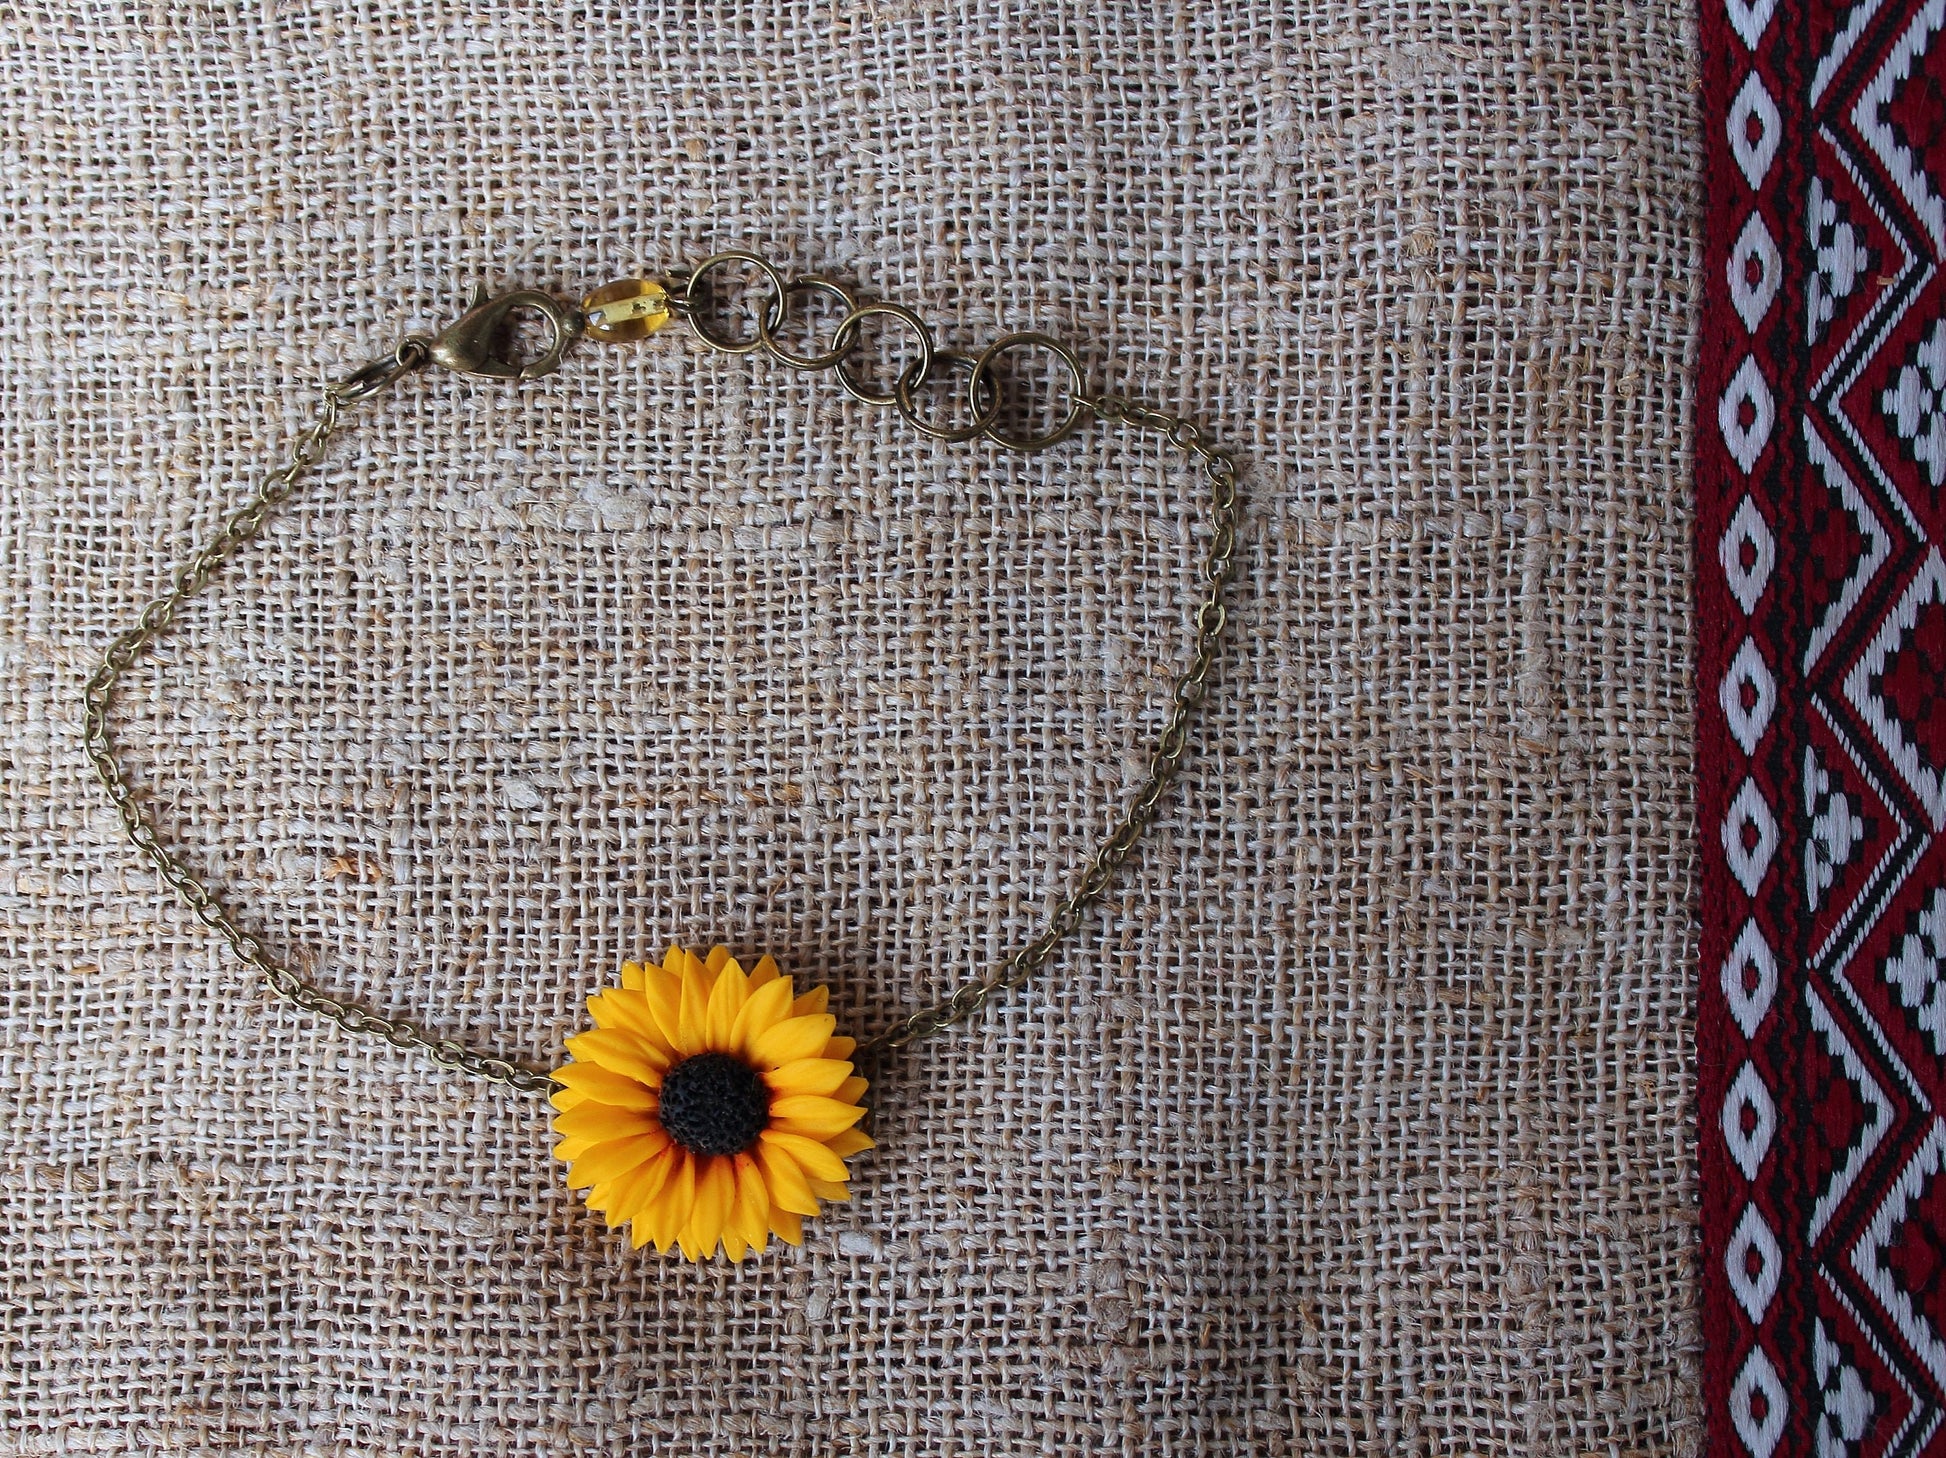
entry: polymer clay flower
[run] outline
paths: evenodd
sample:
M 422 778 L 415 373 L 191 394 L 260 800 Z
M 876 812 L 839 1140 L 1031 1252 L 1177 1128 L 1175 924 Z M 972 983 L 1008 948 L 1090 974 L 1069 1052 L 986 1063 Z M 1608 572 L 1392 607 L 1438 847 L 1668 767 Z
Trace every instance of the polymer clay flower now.
M 794 1245 L 802 1243 L 801 1217 L 818 1214 L 820 1200 L 847 1200 L 845 1157 L 874 1145 L 858 1128 L 867 1081 L 852 1074 L 855 1039 L 835 1036 L 825 987 L 798 995 L 768 955 L 747 974 L 724 946 L 714 947 L 706 960 L 672 945 L 661 967 L 623 964 L 620 987 L 592 995 L 587 1002 L 596 1027 L 565 1042 L 574 1061 L 553 1071 L 557 1157 L 568 1163 L 567 1183 L 615 1229 L 627 1224 L 635 1248 L 652 1241 L 660 1253 L 676 1245 L 691 1261 L 709 1258 L 720 1247 L 730 1261 L 765 1249 L 771 1233 Z

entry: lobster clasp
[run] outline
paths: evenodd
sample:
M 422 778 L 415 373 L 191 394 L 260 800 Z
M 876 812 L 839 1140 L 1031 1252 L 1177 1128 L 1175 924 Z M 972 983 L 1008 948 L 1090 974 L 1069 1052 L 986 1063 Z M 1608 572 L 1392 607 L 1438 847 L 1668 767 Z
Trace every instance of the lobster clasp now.
M 584 322 L 581 311 L 537 290 L 520 289 L 489 298 L 484 284 L 479 284 L 468 311 L 436 337 L 428 347 L 431 360 L 449 369 L 472 376 L 524 382 L 553 372 L 582 331 Z M 507 353 L 505 336 L 511 314 L 522 310 L 538 313 L 547 320 L 551 336 L 541 352 L 523 361 Z

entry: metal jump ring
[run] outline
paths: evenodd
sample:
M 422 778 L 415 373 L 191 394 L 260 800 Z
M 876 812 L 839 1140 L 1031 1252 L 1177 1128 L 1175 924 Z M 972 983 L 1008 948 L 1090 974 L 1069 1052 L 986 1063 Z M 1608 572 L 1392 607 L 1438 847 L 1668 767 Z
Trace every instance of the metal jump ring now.
M 977 416 L 972 424 L 963 428 L 951 429 L 934 426 L 919 418 L 912 391 L 925 383 L 924 378 L 913 378 L 909 367 L 897 380 L 894 387 L 895 403 L 900 413 L 914 428 L 927 437 L 949 443 L 958 443 L 975 439 L 988 431 L 997 417 L 1000 403 L 998 391 L 990 377 L 987 381 L 988 402 L 984 410 L 969 396 L 969 404 Z M 966 368 L 970 373 L 976 365 L 975 357 L 956 351 L 935 351 L 931 357 L 933 363 Z
M 401 375 L 424 364 L 429 356 L 430 340 L 422 336 L 408 335 L 390 354 L 382 356 L 326 387 L 327 396 L 342 404 L 360 401 L 388 387 Z
M 1082 375 L 1077 358 L 1069 347 L 1057 340 L 1037 332 L 1020 332 L 1002 336 L 987 347 L 976 359 L 968 384 L 968 403 L 977 410 L 977 389 L 990 377 L 993 361 L 1008 350 L 1036 346 L 1048 348 L 1066 365 L 1070 376 L 1070 401 L 1066 415 L 1057 425 L 1042 434 L 1023 439 L 1010 436 L 989 426 L 985 433 L 988 439 L 1005 448 L 1024 453 L 1038 452 L 1066 438 L 1076 427 L 1088 402 L 1081 389 Z
M 916 368 L 915 380 L 923 380 L 929 372 L 933 355 L 933 346 L 928 328 L 914 312 L 899 305 L 883 302 L 873 302 L 852 308 L 838 326 L 835 338 L 835 346 L 841 353 L 849 351 L 859 322 L 864 318 L 881 314 L 897 318 L 907 324 L 919 338 L 920 351 L 916 364 L 900 372 L 899 378 Z M 897 405 L 897 389 L 880 394 L 864 389 L 848 373 L 841 361 L 836 366 L 836 374 L 843 388 L 855 398 L 872 405 L 883 407 Z
M 790 281 L 775 308 L 766 310 L 758 317 L 758 341 L 776 360 L 800 370 L 815 371 L 831 368 L 840 362 L 849 348 L 849 341 L 841 335 L 835 347 L 821 355 L 797 355 L 777 343 L 772 332 L 781 325 L 790 295 L 805 291 L 818 291 L 840 300 L 849 314 L 857 310 L 856 300 L 848 291 L 833 281 L 818 275 L 806 275 Z
M 764 345 L 763 326 L 766 317 L 775 312 L 780 323 L 782 306 L 788 287 L 779 272 L 768 262 L 756 254 L 743 250 L 727 250 L 710 256 L 692 271 L 681 296 L 684 302 L 683 313 L 695 334 L 708 346 L 721 352 L 736 354 L 748 353 Z M 757 336 L 741 341 L 722 338 L 711 333 L 694 306 L 697 285 L 711 270 L 733 262 L 753 264 L 771 281 L 773 296 L 759 312 L 759 332 Z

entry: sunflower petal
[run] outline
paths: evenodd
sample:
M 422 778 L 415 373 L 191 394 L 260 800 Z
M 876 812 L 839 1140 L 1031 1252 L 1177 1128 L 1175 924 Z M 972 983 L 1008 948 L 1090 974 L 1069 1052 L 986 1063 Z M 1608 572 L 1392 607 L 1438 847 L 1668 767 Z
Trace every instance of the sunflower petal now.
M 842 1160 L 820 1141 L 802 1135 L 779 1131 L 773 1128 L 763 1131 L 759 1137 L 759 1150 L 787 1156 L 805 1175 L 816 1179 L 841 1182 L 847 1178 L 848 1173 Z M 802 1212 L 812 1214 L 815 1210 Z
M 673 1059 L 670 1055 L 621 1029 L 597 1029 L 568 1038 L 565 1045 L 569 1053 L 582 1063 L 594 1063 L 629 1078 L 649 1088 L 658 1088 Z
M 773 1206 L 798 1214 L 816 1215 L 818 1206 L 801 1169 L 790 1155 L 760 1136 L 759 1142 L 750 1149 L 763 1175 Z
M 757 1036 L 751 1048 L 752 1059 L 760 1068 L 772 1068 L 801 1059 L 817 1056 L 824 1048 L 835 1025 L 835 1019 L 827 1014 L 787 1018 Z
M 662 965 L 664 971 L 679 978 L 685 974 L 687 962 L 687 952 L 672 942 L 666 950 Z
M 568 1176 L 569 1189 L 578 1189 L 609 1180 L 653 1158 L 671 1143 L 665 1131 L 657 1131 L 596 1143 L 571 1164 Z
M 634 1078 L 612 1070 L 594 1062 L 575 1062 L 553 1070 L 549 1076 L 556 1082 L 588 1094 L 590 1098 L 617 1108 L 632 1109 L 655 1109 L 659 1102 L 658 1094 Z
M 649 1241 L 654 1231 L 649 1212 L 666 1188 L 688 1153 L 681 1145 L 673 1143 L 646 1166 L 647 1178 L 636 1194 L 636 1203 L 630 1214 L 630 1238 L 632 1248 L 638 1249 Z
M 726 945 L 719 944 L 712 947 L 705 959 L 705 969 L 713 976 L 719 973 L 721 969 L 731 958 L 730 950 Z
M 620 972 L 621 987 L 630 990 L 641 990 L 643 983 L 643 969 L 641 964 L 631 961 L 626 961 L 621 965 Z
M 769 1217 L 771 1228 L 782 1240 L 793 1246 L 801 1246 L 803 1242 L 802 1219 L 797 1213 L 788 1211 L 773 1205 Z
M 549 1102 L 557 1111 L 564 1112 L 575 1107 L 581 1103 L 586 1102 L 589 1096 L 579 1090 L 562 1087 L 550 1095 Z
M 766 1072 L 761 1077 L 774 1094 L 784 1096 L 799 1094 L 830 1096 L 845 1082 L 853 1066 L 848 1062 L 810 1058 L 798 1060 Z
M 694 971 L 685 971 L 682 981 L 677 1051 L 685 1056 L 692 1056 L 706 1051 L 707 1009 L 713 980 L 698 966 Z
M 848 1202 L 849 1194 L 847 1185 L 841 1182 L 832 1182 L 809 1177 L 808 1183 L 814 1195 L 823 1201 Z
M 569 1138 L 578 1137 L 597 1142 L 653 1132 L 662 1128 L 655 1112 L 618 1108 L 598 1102 L 591 1101 L 561 1114 L 553 1122 L 553 1129 Z
M 586 1137 L 562 1138 L 553 1147 L 553 1156 L 565 1163 L 570 1163 L 599 1141 Z
M 640 992 L 616 988 L 593 995 L 587 1000 L 590 1014 L 598 1028 L 627 1030 L 653 1043 L 663 1041 L 661 1033 L 650 1014 L 644 995 Z
M 789 980 L 774 978 L 750 990 L 731 1030 L 729 1050 L 746 1059 L 751 1059 L 757 1038 L 774 1026 L 784 1017 L 791 1000 Z
M 640 1167 L 638 1176 L 625 1194 L 628 1208 L 624 1209 L 619 1204 L 607 1212 L 611 1225 L 621 1224 L 625 1218 L 631 1225 L 632 1245 L 638 1249 L 649 1237 L 649 1223 L 644 1217 L 647 1208 L 666 1185 L 684 1152 L 683 1147 L 672 1141 L 667 1147 Z
M 856 1038 L 833 1036 L 827 1043 L 820 1056 L 835 1060 L 850 1060 L 858 1047 Z
M 771 1100 L 770 1112 L 774 1127 L 781 1125 L 790 1133 L 808 1135 L 815 1139 L 823 1139 L 853 1126 L 864 1116 L 865 1110 L 860 1106 L 813 1095 L 792 1095 Z
M 622 1222 L 606 1214 L 616 1187 L 616 1178 L 610 1178 L 596 1183 L 587 1189 L 583 1198 L 588 1210 L 603 1213 L 605 1222 L 611 1229 Z M 621 1178 L 626 1178 L 634 1173 L 636 1166 L 622 1172 Z
M 770 1201 L 762 1173 L 755 1159 L 746 1151 L 733 1156 L 736 1197 L 730 1222 L 752 1249 L 760 1253 L 766 1248 L 768 1239 L 768 1216 Z
M 863 1077 L 853 1077 L 847 1079 L 832 1096 L 841 1102 L 850 1103 L 857 1103 L 870 1085 Z
M 664 1141 L 663 1147 L 650 1157 L 633 1164 L 610 1177 L 597 1181 L 586 1197 L 588 1208 L 603 1211 L 609 1227 L 616 1228 L 626 1223 L 640 1203 L 644 1188 L 671 1141 Z
M 706 1047 L 711 1050 L 727 1050 L 731 1048 L 731 1032 L 745 999 L 747 980 L 740 966 L 726 956 L 724 963 L 714 971 L 715 979 L 705 1016 L 705 1031 Z
M 644 996 L 651 1020 L 664 1042 L 673 1052 L 677 1050 L 680 1033 L 679 1015 L 682 985 L 681 977 L 658 967 L 645 968 Z
M 677 1146 L 679 1151 L 671 1175 L 657 1194 L 645 1207 L 644 1214 L 659 1252 L 666 1253 L 688 1221 L 694 1204 L 696 1189 L 696 1159 L 690 1152 Z
M 823 986 L 816 986 L 793 1000 L 791 1011 L 791 1017 L 821 1014 L 827 1010 L 829 1001 L 829 989 Z
M 779 967 L 772 956 L 765 954 L 749 972 L 749 987 L 752 992 L 779 977 Z
M 876 1147 L 875 1141 L 856 1127 L 843 1131 L 822 1141 L 833 1153 L 841 1157 L 849 1156 Z
M 730 1213 L 735 1201 L 734 1163 L 723 1155 L 707 1158 L 698 1179 L 696 1198 L 684 1237 L 684 1250 L 693 1259 L 703 1259 L 711 1256 L 723 1238 Z

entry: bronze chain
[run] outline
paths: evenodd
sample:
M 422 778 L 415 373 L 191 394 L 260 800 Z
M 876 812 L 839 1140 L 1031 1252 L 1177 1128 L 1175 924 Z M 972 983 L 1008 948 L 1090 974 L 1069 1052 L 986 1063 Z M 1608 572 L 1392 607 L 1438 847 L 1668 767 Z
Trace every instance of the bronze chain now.
M 1186 750 L 1189 719 L 1206 692 L 1225 626 L 1224 589 L 1235 573 L 1239 514 L 1236 466 L 1191 420 L 1113 394 L 1084 395 L 1078 360 L 1066 346 L 1041 333 L 1007 333 L 976 355 L 936 349 L 924 321 L 896 303 L 859 302 L 849 290 L 818 274 L 788 280 L 756 254 L 731 249 L 671 278 L 667 304 L 709 348 L 728 353 L 763 351 L 800 371 L 834 370 L 847 393 L 881 408 L 893 408 L 929 438 L 953 443 L 983 437 L 1007 449 L 1032 453 L 1070 436 L 1084 416 L 1157 432 L 1200 464 L 1210 489 L 1211 536 L 1201 564 L 1202 594 L 1194 615 L 1195 653 L 1173 690 L 1168 718 L 1152 750 L 1145 779 L 1068 894 L 1055 905 L 1042 929 L 991 975 L 967 981 L 944 1001 L 911 1014 L 859 1045 L 860 1057 L 895 1049 L 969 1017 L 1000 992 L 1016 989 L 1038 972 L 1106 890 L 1152 820 Z M 287 463 L 263 481 L 130 627 L 114 639 L 84 688 L 84 751 L 132 842 L 202 923 L 217 931 L 272 992 L 351 1033 L 375 1033 L 397 1048 L 419 1050 L 444 1065 L 533 1094 L 554 1089 L 547 1070 L 478 1051 L 326 991 L 270 958 L 259 937 L 240 927 L 205 885 L 169 851 L 120 770 L 107 722 L 117 683 L 232 553 L 256 537 L 270 513 L 321 458 L 347 406 L 379 394 L 405 375 L 433 362 L 472 375 L 523 381 L 550 372 L 583 330 L 583 317 L 545 294 L 522 290 L 489 299 L 481 291 L 467 315 L 435 339 L 409 335 L 394 350 L 326 386 L 315 422 L 298 440 Z M 1057 424 L 1032 436 L 1011 435 L 1001 428 L 998 363 L 1007 353 L 1030 348 L 1051 350 L 1068 371 L 1068 404 Z M 758 269 L 771 286 L 747 339 L 713 332 L 700 312 L 709 274 L 739 263 Z M 845 368 L 865 318 L 897 320 L 919 341 L 917 354 L 886 391 L 871 389 Z M 809 291 L 835 298 L 847 311 L 822 354 L 795 354 L 774 338 L 792 298 Z M 948 429 L 921 418 L 915 398 L 940 365 L 965 372 L 970 425 Z M 553 332 L 546 350 L 523 362 L 502 351 L 498 337 L 510 313 L 523 310 L 543 313 Z

